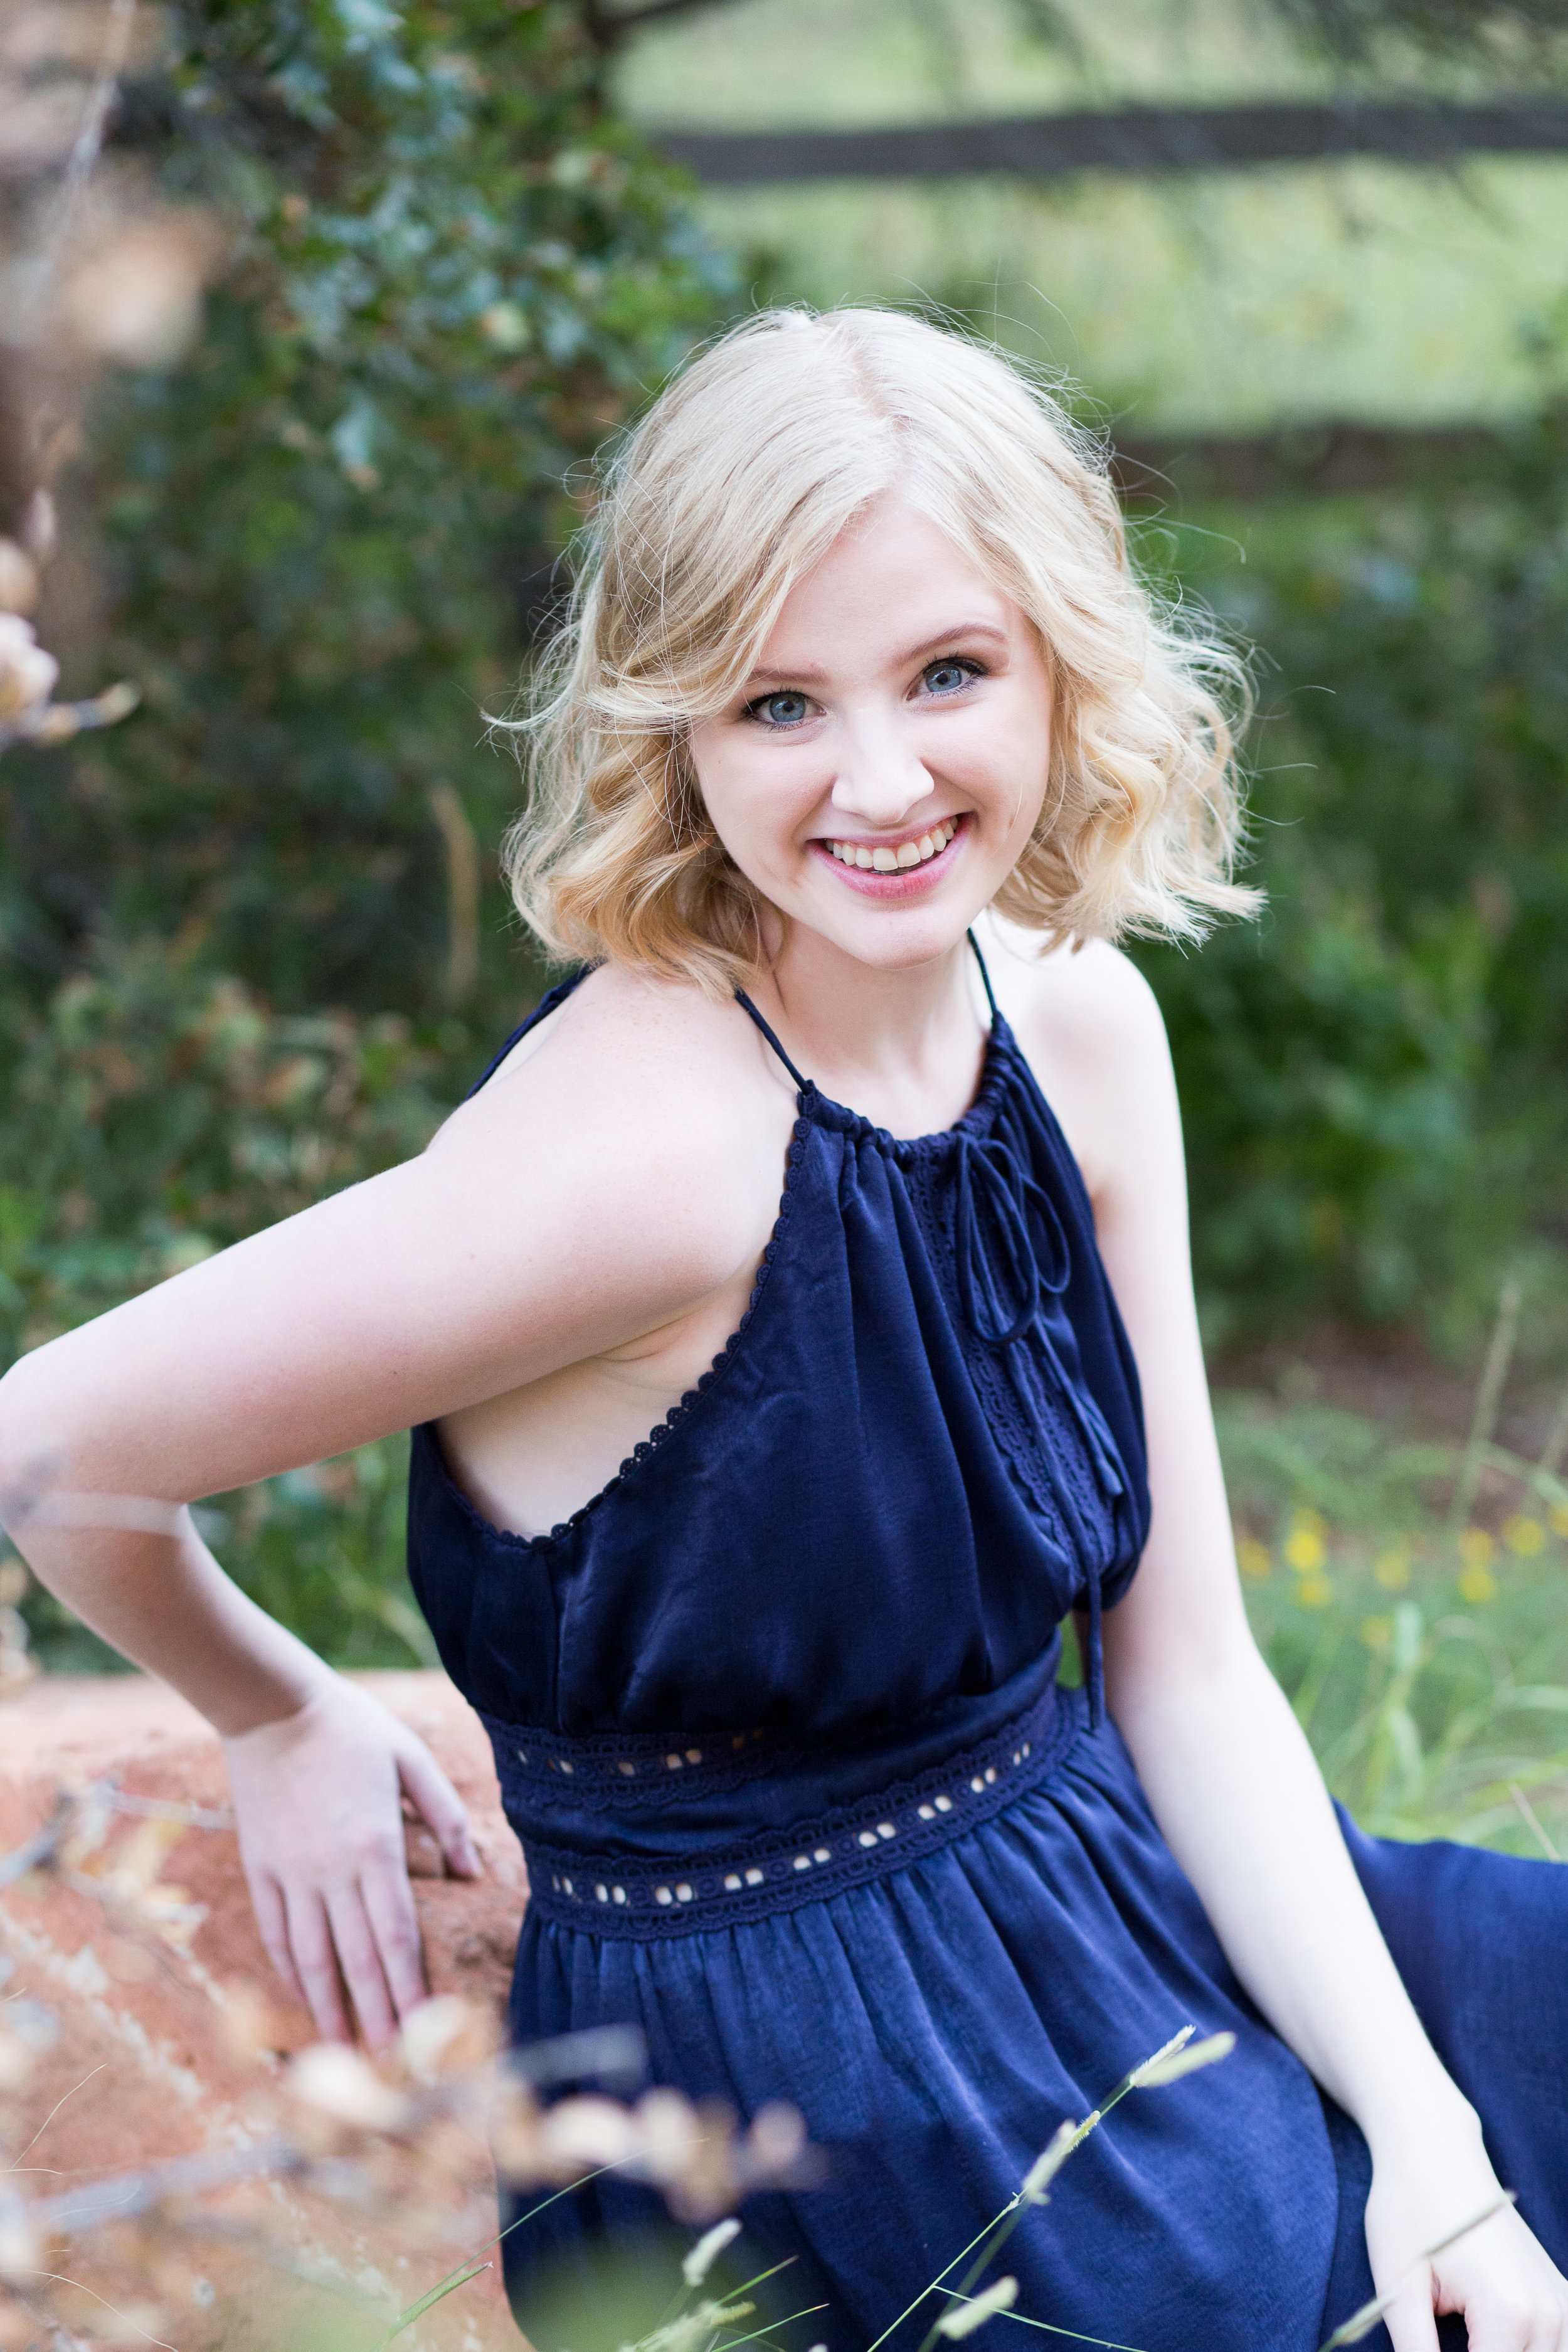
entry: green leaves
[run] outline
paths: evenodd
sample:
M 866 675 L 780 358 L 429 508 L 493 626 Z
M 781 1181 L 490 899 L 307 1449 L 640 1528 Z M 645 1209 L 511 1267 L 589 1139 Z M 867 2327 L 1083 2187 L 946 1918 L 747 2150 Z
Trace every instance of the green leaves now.
M 1510 1258 L 1558 1215 L 1564 1104 L 1555 1076 L 1568 1052 L 1568 876 L 1561 817 L 1561 746 L 1568 705 L 1568 436 L 1551 419 L 1499 453 L 1486 478 L 1310 505 L 1279 502 L 1203 514 L 1214 532 L 1168 526 L 1164 556 L 1186 585 L 1235 616 L 1261 648 L 1263 719 L 1255 740 L 1255 866 L 1270 903 L 1258 927 L 1226 930 L 1197 957 L 1139 949 L 1172 1028 L 1188 1124 L 1200 1271 L 1215 1338 L 1240 1338 L 1328 1309 L 1361 1320 L 1418 1327 L 1443 1344 L 1468 1338 L 1489 1309 Z
M 481 748 L 480 709 L 506 701 L 521 652 L 512 587 L 576 521 L 565 477 L 712 322 L 731 281 L 686 215 L 677 177 L 598 102 L 595 59 L 566 0 L 390 8 L 374 0 L 194 0 L 171 11 L 172 57 L 130 97 L 121 136 L 171 191 L 201 200 L 226 224 L 229 255 L 199 349 L 175 372 L 107 383 L 95 415 L 91 487 L 107 561 L 106 624 L 115 670 L 144 688 L 145 711 L 86 753 L 16 752 L 5 765 L 5 937 L 24 949 L 35 997 L 101 932 L 140 937 L 201 924 L 204 961 L 295 1011 L 325 1003 L 415 1015 L 439 1003 L 446 908 L 427 786 L 447 773 L 493 843 L 517 789 L 511 765 Z M 522 984 L 508 976 L 493 874 L 485 930 L 495 1018 L 505 1023 Z

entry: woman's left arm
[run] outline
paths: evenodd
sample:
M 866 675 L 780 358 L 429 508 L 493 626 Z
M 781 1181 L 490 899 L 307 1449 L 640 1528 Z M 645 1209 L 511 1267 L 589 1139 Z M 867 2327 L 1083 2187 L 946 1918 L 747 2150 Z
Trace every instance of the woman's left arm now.
M 1366 2230 L 1378 2290 L 1401 2297 L 1387 2319 L 1396 2352 L 1436 2352 L 1435 2310 L 1464 2310 L 1473 2352 L 1552 2352 L 1568 2340 L 1568 2286 L 1517 2215 L 1506 2210 L 1429 2264 L 1420 2253 L 1500 2196 L 1476 2114 L 1442 2067 L 1406 1994 L 1353 1868 L 1317 1765 L 1293 1712 L 1254 1644 L 1243 1606 L 1193 1297 L 1179 1109 L 1163 1027 L 1150 991 L 1123 958 L 1089 949 L 1047 1055 L 1089 1181 L 1102 1254 L 1132 1343 L 1142 1383 L 1153 1507 L 1151 1538 L 1131 1592 L 1104 1621 L 1108 1706 L 1127 1743 L 1162 1833 L 1197 1893 L 1241 1983 L 1310 2072 L 1363 2128 L 1374 2160 Z

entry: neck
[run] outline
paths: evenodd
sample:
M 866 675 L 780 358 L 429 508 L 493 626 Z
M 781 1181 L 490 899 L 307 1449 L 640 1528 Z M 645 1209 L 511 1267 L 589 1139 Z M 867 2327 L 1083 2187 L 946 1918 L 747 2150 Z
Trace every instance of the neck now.
M 951 1125 L 973 1102 L 983 1061 L 989 1014 L 973 950 L 965 939 L 930 962 L 888 970 L 862 963 L 816 933 L 790 925 L 767 971 L 752 993 L 780 1032 L 794 1061 L 826 1094 L 864 1113 L 896 1134 L 918 1134 Z

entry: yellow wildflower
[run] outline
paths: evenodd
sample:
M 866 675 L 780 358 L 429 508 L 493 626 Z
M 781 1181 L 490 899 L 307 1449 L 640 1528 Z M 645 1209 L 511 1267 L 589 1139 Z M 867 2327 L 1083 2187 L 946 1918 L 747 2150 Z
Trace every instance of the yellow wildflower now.
M 1259 1582 L 1266 1580 L 1269 1573 L 1271 1565 L 1271 1554 L 1268 1547 L 1254 1538 L 1239 1538 L 1237 1547 L 1237 1558 L 1242 1576 L 1249 1581 Z
M 1532 1516 L 1517 1513 L 1505 1522 L 1502 1532 L 1504 1542 L 1521 1558 L 1531 1558 L 1542 1552 L 1546 1541 L 1546 1531 L 1541 1521 Z
M 1300 1605 L 1309 1608 L 1321 1608 L 1330 1604 L 1333 1597 L 1333 1588 L 1328 1578 L 1320 1572 L 1301 1576 L 1296 1588 L 1295 1598 Z
M 1497 1591 L 1496 1580 L 1489 1569 L 1478 1560 L 1473 1560 L 1462 1570 L 1458 1580 L 1459 1592 L 1466 1601 L 1479 1606 L 1491 1600 Z
M 1391 1591 L 1403 1591 L 1408 1585 L 1410 1578 L 1410 1561 L 1407 1554 L 1399 1549 L 1392 1549 L 1379 1556 L 1373 1566 L 1373 1576 L 1381 1587 Z
M 1326 1549 L 1320 1532 L 1299 1520 L 1283 1547 L 1285 1558 L 1292 1569 L 1309 1576 L 1321 1571 L 1326 1560 Z

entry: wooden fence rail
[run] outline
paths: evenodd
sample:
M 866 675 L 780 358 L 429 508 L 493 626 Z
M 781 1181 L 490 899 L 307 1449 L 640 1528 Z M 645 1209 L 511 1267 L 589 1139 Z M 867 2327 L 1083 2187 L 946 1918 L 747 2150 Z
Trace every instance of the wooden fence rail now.
M 1468 103 L 1412 99 L 1268 103 L 1192 108 L 1156 106 L 850 129 L 714 131 L 671 128 L 652 133 L 660 148 L 710 185 L 745 185 L 849 179 L 933 179 L 996 173 L 1044 181 L 1092 171 L 1146 177 L 1236 171 L 1288 163 L 1370 158 L 1425 168 L 1449 167 L 1471 154 L 1555 154 L 1568 152 L 1568 96 L 1524 91 Z

